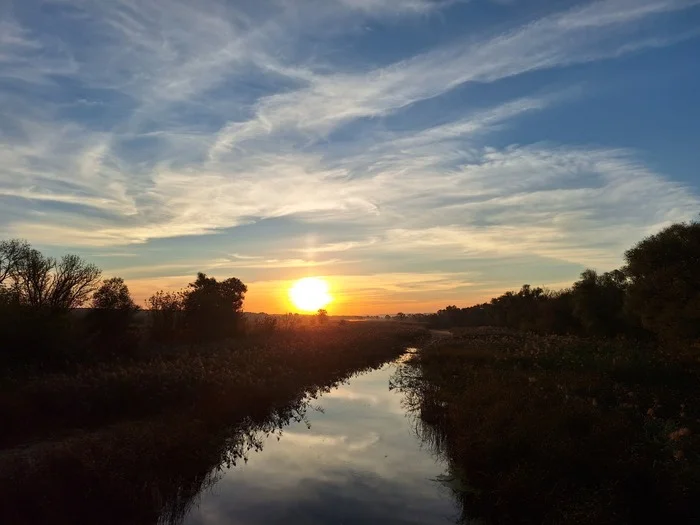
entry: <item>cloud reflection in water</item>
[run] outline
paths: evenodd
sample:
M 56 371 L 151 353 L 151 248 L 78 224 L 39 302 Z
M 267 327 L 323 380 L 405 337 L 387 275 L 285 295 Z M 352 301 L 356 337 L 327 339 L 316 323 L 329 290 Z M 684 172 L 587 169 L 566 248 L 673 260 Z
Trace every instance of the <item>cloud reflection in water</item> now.
M 229 468 L 211 491 L 203 494 L 199 505 L 192 510 L 184 522 L 188 525 L 303 523 L 307 524 L 412 523 L 424 525 L 454 523 L 457 512 L 448 492 L 432 481 L 446 470 L 427 450 L 422 448 L 401 405 L 402 394 L 388 390 L 389 378 L 394 368 L 390 366 L 355 378 L 350 383 L 323 396 L 318 403 L 324 412 L 309 412 L 310 430 L 304 422 L 291 424 L 279 440 L 274 436 L 267 438 L 261 453 L 251 455 L 247 464 Z

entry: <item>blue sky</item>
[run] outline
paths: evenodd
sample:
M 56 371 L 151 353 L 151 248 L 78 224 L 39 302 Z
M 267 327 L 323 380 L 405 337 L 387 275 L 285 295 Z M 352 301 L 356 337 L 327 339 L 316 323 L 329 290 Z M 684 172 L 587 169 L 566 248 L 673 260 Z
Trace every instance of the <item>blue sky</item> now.
M 285 312 L 288 281 L 308 275 L 327 276 L 336 297 L 335 313 L 429 311 L 448 304 L 468 305 L 524 283 L 560 287 L 574 280 L 585 266 L 605 270 L 618 266 L 625 248 L 671 222 L 696 218 L 700 207 L 700 175 L 697 170 L 700 147 L 700 0 L 619 0 L 587 2 L 560 0 L 259 0 L 255 1 L 11 0 L 0 5 L 0 237 L 23 237 L 50 254 L 75 252 L 100 265 L 107 275 L 122 275 L 140 300 L 159 288 L 180 288 L 199 270 L 221 277 L 236 275 L 250 286 L 246 309 Z

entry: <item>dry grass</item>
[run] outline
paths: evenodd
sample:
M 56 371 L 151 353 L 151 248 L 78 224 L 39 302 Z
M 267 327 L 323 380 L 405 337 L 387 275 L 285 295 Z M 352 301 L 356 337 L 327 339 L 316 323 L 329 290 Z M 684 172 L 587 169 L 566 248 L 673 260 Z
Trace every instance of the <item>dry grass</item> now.
M 196 498 L 200 490 L 215 479 L 218 466 L 243 459 L 248 449 L 260 447 L 259 435 L 277 431 L 292 419 L 303 419 L 308 399 L 363 370 L 377 367 L 401 354 L 405 347 L 424 335 L 421 331 L 391 323 L 354 323 L 283 331 L 227 345 L 186 350 L 131 365 L 88 367 L 78 373 L 36 377 L 18 384 L 5 382 L 0 410 L 3 421 L 14 422 L 3 435 L 6 446 L 0 453 L 0 523 L 154 523 L 159 519 L 176 523 Z
M 150 417 L 171 409 L 179 411 L 207 404 L 213 400 L 249 398 L 264 399 L 267 388 L 303 387 L 320 380 L 332 381 L 349 369 L 366 366 L 374 361 L 381 362 L 396 355 L 404 341 L 416 336 L 417 330 L 396 324 L 376 323 L 353 323 L 355 324 L 302 327 L 205 346 L 187 346 L 160 351 L 148 359 L 85 365 L 70 372 L 43 374 L 16 380 L 6 378 L 0 385 L 0 414 L 7 430 L 0 437 L 0 446 L 10 446 L 31 440 L 61 435 L 73 428 L 92 428 L 126 419 Z
M 620 340 L 599 340 L 512 333 L 501 330 L 462 330 L 452 339 L 424 349 L 413 361 L 412 366 L 396 378 L 397 384 L 407 392 L 407 401 L 419 417 L 419 430 L 447 460 L 463 489 L 454 492 L 463 505 L 464 518 L 480 517 L 490 523 L 629 523 L 649 519 L 686 521 L 698 516 L 700 497 L 698 423 L 699 414 L 694 403 L 700 393 L 697 363 L 692 361 L 670 361 L 655 349 Z

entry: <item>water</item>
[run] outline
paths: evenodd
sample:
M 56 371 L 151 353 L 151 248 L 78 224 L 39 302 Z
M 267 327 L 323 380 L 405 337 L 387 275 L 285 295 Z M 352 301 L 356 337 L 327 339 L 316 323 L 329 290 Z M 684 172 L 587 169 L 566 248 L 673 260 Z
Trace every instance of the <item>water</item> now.
M 292 423 L 284 429 L 281 436 L 263 437 L 261 451 L 249 454 L 247 462 L 223 469 L 216 484 L 204 490 L 183 520 L 188 525 L 316 524 L 411 523 L 425 525 L 455 523 L 459 515 L 448 488 L 435 481 L 446 472 L 445 465 L 433 456 L 427 446 L 423 446 L 415 430 L 415 422 L 403 405 L 403 394 L 389 389 L 390 377 L 401 363 L 396 362 L 375 371 L 358 376 L 314 401 L 305 421 Z

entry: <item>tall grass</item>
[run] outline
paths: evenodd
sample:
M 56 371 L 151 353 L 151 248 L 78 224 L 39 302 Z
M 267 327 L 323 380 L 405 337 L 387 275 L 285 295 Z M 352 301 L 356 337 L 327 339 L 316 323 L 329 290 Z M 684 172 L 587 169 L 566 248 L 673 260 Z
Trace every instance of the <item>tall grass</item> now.
M 401 354 L 406 346 L 422 336 L 422 331 L 389 323 L 349 323 L 284 330 L 231 343 L 198 348 L 185 348 L 138 363 L 92 366 L 70 373 L 39 376 L 18 382 L 5 380 L 0 398 L 0 417 L 9 424 L 2 436 L 4 448 L 0 453 L 0 523 L 133 523 L 178 522 L 201 489 L 216 479 L 217 467 L 243 459 L 248 449 L 260 448 L 260 434 L 279 432 L 288 421 L 303 419 L 308 400 L 359 371 L 377 367 Z
M 452 490 L 462 506 L 464 521 L 478 517 L 488 523 L 629 523 L 651 520 L 686 523 L 700 516 L 700 443 L 696 436 L 700 414 L 694 403 L 700 393 L 700 373 L 696 361 L 662 356 L 656 349 L 621 339 L 596 340 L 562 336 L 545 336 L 486 329 L 461 331 L 453 338 L 423 349 L 392 381 L 406 392 L 406 405 L 416 416 L 418 433 L 448 464 Z

